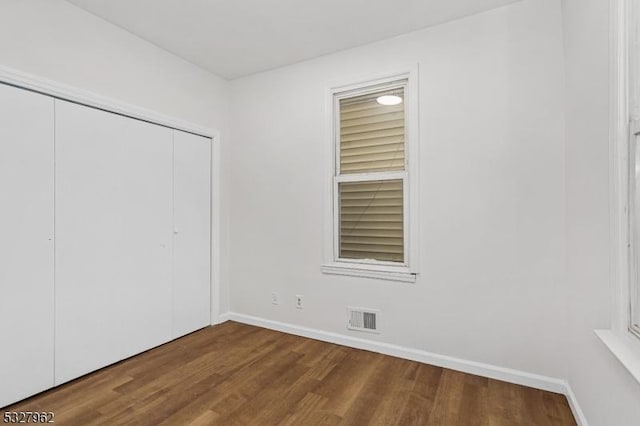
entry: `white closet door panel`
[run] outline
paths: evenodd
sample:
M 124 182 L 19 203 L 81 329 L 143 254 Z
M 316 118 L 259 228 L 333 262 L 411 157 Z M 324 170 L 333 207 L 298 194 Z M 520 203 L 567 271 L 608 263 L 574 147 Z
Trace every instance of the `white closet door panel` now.
M 54 295 L 53 268 L 54 264 L 53 241 L 54 232 L 53 225 L 53 178 L 54 174 L 53 157 L 54 146 L 53 133 L 53 98 L 0 84 L 0 335 L 2 339 L 0 346 L 0 407 L 4 406 L 53 386 L 53 341 Z
M 210 324 L 210 262 L 211 258 L 210 247 L 210 240 L 211 146 L 211 139 L 198 136 L 179 131 L 174 131 L 174 308 L 174 321 L 173 336 L 178 337 L 206 326 Z
M 170 340 L 172 333 L 172 130 L 140 121 L 63 101 L 56 101 L 56 303 L 55 381 L 59 384 Z

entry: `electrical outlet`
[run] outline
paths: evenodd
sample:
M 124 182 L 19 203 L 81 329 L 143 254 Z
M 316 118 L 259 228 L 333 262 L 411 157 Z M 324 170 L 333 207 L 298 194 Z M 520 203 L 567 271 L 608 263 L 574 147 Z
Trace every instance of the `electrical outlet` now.
M 279 304 L 279 297 L 277 292 L 272 292 L 271 295 L 271 300 L 272 304 L 277 305 Z
M 303 307 L 303 295 L 296 295 L 295 304 L 297 309 L 302 309 Z

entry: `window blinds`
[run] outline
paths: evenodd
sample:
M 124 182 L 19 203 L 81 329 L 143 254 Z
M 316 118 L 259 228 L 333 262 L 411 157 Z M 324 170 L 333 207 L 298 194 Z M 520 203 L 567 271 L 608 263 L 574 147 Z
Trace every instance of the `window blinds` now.
M 339 246 L 339 257 L 345 259 L 363 259 L 396 262 L 404 262 L 404 180 L 398 178 L 397 171 L 405 171 L 405 117 L 404 102 L 394 105 L 381 105 L 376 101 L 379 96 L 394 95 L 404 99 L 404 87 L 401 86 L 341 99 L 339 105 L 340 129 L 339 160 L 340 170 L 339 175 L 350 175 L 349 182 L 338 180 Z M 363 175 L 361 181 L 357 175 L 374 172 L 379 173 L 381 177 L 374 182 Z M 388 179 L 383 178 L 386 171 L 391 175 Z
M 388 95 L 395 95 L 404 98 L 404 89 L 400 87 L 340 100 L 340 174 L 404 170 L 405 161 L 404 148 L 405 128 L 404 103 L 391 106 L 378 104 L 376 100 L 379 96 Z
M 355 259 L 370 259 L 400 262 L 404 261 L 403 212 L 403 180 L 386 180 L 384 181 L 352 182 L 339 183 L 340 241 L 340 257 Z

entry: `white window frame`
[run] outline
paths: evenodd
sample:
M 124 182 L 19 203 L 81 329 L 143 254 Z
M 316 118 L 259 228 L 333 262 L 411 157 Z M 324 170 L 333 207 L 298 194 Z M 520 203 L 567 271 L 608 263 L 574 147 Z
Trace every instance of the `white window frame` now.
M 640 27 L 640 19 L 632 20 L 631 16 L 640 8 L 640 0 L 610 0 L 611 36 L 611 50 L 610 149 L 610 248 L 612 295 L 611 328 L 603 330 L 594 330 L 598 336 L 638 382 L 640 382 L 640 330 L 633 328 L 633 296 L 638 289 L 635 284 L 640 274 L 634 260 L 635 254 L 640 248 L 633 237 L 633 231 L 639 224 L 632 223 L 633 207 L 631 196 L 634 186 L 630 166 L 635 161 L 632 155 L 640 133 L 639 117 L 640 103 L 638 87 L 640 81 L 631 81 L 632 67 L 637 76 L 637 64 L 631 63 L 640 61 L 640 55 L 630 55 L 632 48 L 638 49 L 637 38 L 632 37 Z
M 626 111 L 622 117 L 628 119 L 628 128 L 620 131 L 627 131 L 627 139 L 629 160 L 627 165 L 631 165 L 640 146 L 640 79 L 637 75 L 640 71 L 640 0 L 628 0 L 628 6 L 629 10 L 628 17 L 635 17 L 635 20 L 627 18 L 631 21 L 626 23 L 627 30 L 624 36 L 626 40 L 627 61 L 625 82 L 627 87 Z M 640 241 L 635 241 L 640 225 L 633 220 L 629 219 L 628 233 L 629 233 L 630 283 L 627 293 L 629 299 L 626 303 L 628 307 L 627 324 L 630 333 L 640 340 L 640 324 L 635 323 L 640 306 L 638 300 L 638 294 L 640 290 L 640 262 Z M 629 218 L 637 218 L 640 207 L 630 202 L 632 196 L 636 191 L 636 179 L 633 179 L 629 170 L 628 179 Z
M 375 77 L 352 79 L 350 84 L 336 84 L 327 91 L 326 111 L 327 169 L 325 199 L 325 238 L 324 261 L 321 269 L 323 273 L 381 279 L 392 281 L 415 282 L 419 269 L 418 245 L 419 241 L 418 213 L 419 157 L 418 71 L 417 64 Z M 395 172 L 379 172 L 344 174 L 339 174 L 340 160 L 339 103 L 341 99 L 393 87 L 404 87 L 405 128 L 405 169 Z M 346 182 L 378 181 L 379 180 L 403 180 L 403 204 L 404 262 L 379 261 L 366 259 L 347 259 L 339 257 L 339 231 L 338 184 Z

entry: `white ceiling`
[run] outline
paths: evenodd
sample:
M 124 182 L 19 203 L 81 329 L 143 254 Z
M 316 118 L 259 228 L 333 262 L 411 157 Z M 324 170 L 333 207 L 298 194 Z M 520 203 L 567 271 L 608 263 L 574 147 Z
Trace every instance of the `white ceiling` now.
M 191 62 L 228 79 L 236 78 L 379 40 L 512 3 L 518 0 L 67 0 L 72 3 Z

